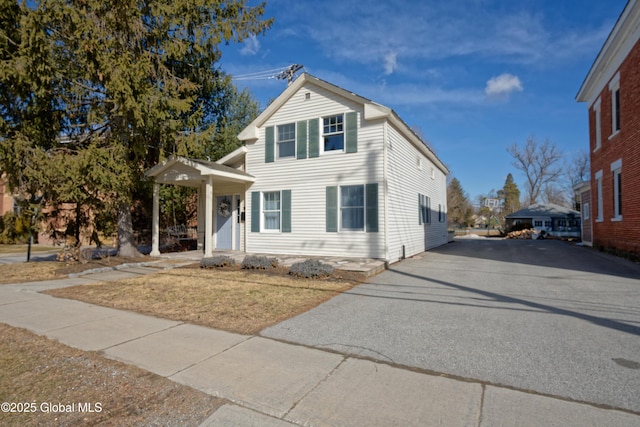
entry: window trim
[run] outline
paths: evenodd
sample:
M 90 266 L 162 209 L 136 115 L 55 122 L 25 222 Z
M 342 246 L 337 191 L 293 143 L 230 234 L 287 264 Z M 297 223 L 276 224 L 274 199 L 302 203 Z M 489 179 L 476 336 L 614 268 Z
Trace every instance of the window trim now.
M 295 122 L 276 125 L 275 136 L 275 143 L 276 159 L 280 160 L 291 159 L 296 159 L 297 155 L 297 126 Z M 280 129 L 286 126 L 293 126 L 293 138 L 285 140 L 280 140 Z M 284 143 L 293 143 L 293 150 L 291 155 L 285 156 L 280 155 L 280 146 Z
M 622 159 L 619 159 L 612 163 L 611 164 L 611 168 L 613 183 L 613 216 L 610 221 L 623 221 L 622 206 L 622 184 L 621 179 L 622 181 Z
M 618 72 L 613 78 L 609 84 L 609 88 L 611 97 L 611 116 L 612 132 L 608 139 L 611 139 L 617 135 L 621 130 L 620 99 L 620 72 Z
M 596 195 L 597 211 L 597 215 L 595 219 L 596 222 L 601 222 L 604 220 L 603 203 L 603 197 L 602 190 L 603 192 L 602 180 L 603 174 L 602 169 L 596 172 L 594 177 L 596 182 Z
M 602 145 L 602 141 L 601 108 L 601 98 L 599 97 L 593 105 L 593 109 L 595 117 L 594 121 L 595 129 L 595 145 L 594 152 L 598 151 Z
M 323 154 L 336 153 L 346 153 L 346 131 L 345 114 L 341 113 L 337 114 L 326 116 L 321 117 L 322 123 L 322 132 L 320 136 L 321 146 L 321 151 Z M 338 135 L 342 135 L 342 149 L 325 150 L 326 144 L 325 138 L 328 137 L 336 136 Z M 333 126 L 339 126 L 343 130 L 339 131 L 325 133 L 326 126 L 332 127 Z M 341 118 L 340 123 L 325 125 L 325 120 L 328 120 L 339 117 Z
M 270 233 L 282 233 L 282 191 L 279 190 L 275 191 L 261 191 L 260 220 L 260 228 L 261 232 Z M 266 221 L 265 214 L 268 212 L 278 212 L 278 228 L 276 229 L 266 228 Z M 266 199 L 267 194 L 278 194 L 278 200 L 277 200 L 279 208 L 276 210 L 268 210 L 265 208 L 266 202 L 265 197 Z
M 338 210 L 339 216 L 338 215 L 339 222 L 338 226 L 340 231 L 349 232 L 366 232 L 366 208 L 367 204 L 366 195 L 366 186 L 361 184 L 356 184 L 354 185 L 343 185 L 339 186 Z M 343 190 L 350 187 L 360 187 L 362 191 L 362 206 L 353 206 L 345 207 L 343 203 Z M 345 228 L 344 226 L 343 209 L 358 209 L 362 211 L 362 228 Z

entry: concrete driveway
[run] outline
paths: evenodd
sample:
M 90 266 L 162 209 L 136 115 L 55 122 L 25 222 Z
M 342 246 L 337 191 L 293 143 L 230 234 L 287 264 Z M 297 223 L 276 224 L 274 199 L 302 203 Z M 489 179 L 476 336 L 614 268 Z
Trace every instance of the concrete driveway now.
M 304 314 L 264 330 L 261 335 L 291 342 L 333 350 L 452 376 L 640 413 L 640 266 L 587 248 L 552 240 L 529 241 L 525 240 L 464 239 L 390 266 L 390 270 Z

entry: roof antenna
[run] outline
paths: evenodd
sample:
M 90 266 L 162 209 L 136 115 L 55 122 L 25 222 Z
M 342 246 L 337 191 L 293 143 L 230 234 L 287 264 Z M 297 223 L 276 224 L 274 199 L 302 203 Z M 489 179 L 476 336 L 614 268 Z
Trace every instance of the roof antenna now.
M 289 85 L 291 84 L 294 78 L 296 72 L 297 72 L 304 68 L 302 65 L 298 64 L 294 64 L 289 67 L 275 76 L 278 79 L 284 80 L 286 79 Z

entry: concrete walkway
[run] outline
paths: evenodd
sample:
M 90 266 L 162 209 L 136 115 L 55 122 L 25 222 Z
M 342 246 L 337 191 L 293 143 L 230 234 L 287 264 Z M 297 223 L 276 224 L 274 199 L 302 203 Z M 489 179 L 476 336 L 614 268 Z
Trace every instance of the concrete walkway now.
M 325 426 L 441 426 L 603 426 L 640 426 L 640 415 L 596 407 L 586 404 L 427 373 L 256 336 L 245 336 L 70 300 L 60 299 L 37 293 L 41 290 L 152 273 L 176 264 L 161 264 L 150 267 L 137 266 L 62 280 L 0 286 L 0 322 L 30 330 L 83 350 L 100 351 L 107 357 L 135 365 L 175 381 L 229 401 L 204 422 L 203 426 L 279 426 L 302 425 Z

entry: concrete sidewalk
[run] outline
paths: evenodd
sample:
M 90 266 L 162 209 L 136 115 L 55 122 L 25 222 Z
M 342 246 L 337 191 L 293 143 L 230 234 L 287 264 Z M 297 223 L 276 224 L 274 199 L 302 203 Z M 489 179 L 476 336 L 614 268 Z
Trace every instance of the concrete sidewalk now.
M 0 286 L 0 322 L 30 330 L 83 350 L 100 351 L 107 357 L 134 365 L 231 402 L 218 409 L 203 425 L 208 426 L 279 426 L 300 425 L 329 426 L 426 426 L 435 425 L 458 426 L 600 426 L 604 425 L 640 426 L 640 415 L 588 405 L 470 381 L 463 381 L 278 341 L 258 336 L 245 336 L 44 295 L 40 290 L 151 273 L 158 270 L 150 267 L 136 267 L 129 269 L 89 275 L 66 280 Z

